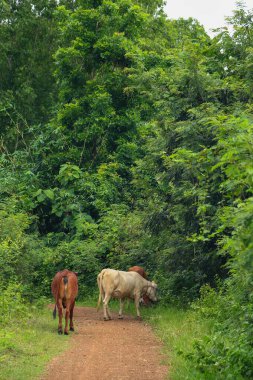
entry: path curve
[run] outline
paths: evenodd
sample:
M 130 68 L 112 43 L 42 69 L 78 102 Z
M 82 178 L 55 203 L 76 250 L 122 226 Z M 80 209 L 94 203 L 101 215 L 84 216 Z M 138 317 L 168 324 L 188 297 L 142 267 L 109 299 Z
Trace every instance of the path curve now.
M 53 359 L 47 368 L 41 380 L 145 380 L 165 380 L 168 370 L 167 366 L 162 364 L 163 358 L 161 351 L 163 346 L 154 335 L 150 326 L 143 322 L 135 320 L 133 316 L 127 316 L 122 320 L 118 320 L 116 314 L 112 312 L 113 320 L 104 323 L 101 310 L 98 314 L 95 308 L 83 307 L 75 307 L 74 314 L 75 331 L 72 335 L 69 349 L 59 356 Z

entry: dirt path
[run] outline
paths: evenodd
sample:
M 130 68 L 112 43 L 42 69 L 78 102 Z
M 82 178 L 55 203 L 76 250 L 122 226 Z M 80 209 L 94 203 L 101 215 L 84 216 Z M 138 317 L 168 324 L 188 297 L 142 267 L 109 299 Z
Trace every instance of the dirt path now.
M 95 308 L 80 307 L 76 307 L 74 314 L 75 331 L 72 335 L 70 349 L 52 360 L 41 380 L 142 380 L 165 380 L 168 369 L 165 365 L 161 364 L 163 358 L 161 352 L 162 347 L 149 326 L 142 322 L 136 320 L 131 316 L 127 316 L 122 320 L 117 320 L 117 315 L 113 313 L 113 320 L 104 323 L 102 316 L 102 311 L 97 313 Z

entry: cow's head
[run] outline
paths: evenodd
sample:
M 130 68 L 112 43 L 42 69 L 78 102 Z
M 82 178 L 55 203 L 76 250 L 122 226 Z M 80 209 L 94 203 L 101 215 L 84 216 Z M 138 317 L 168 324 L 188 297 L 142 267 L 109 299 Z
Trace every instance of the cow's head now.
M 151 301 L 156 302 L 158 301 L 157 294 L 157 285 L 154 281 L 150 282 L 150 284 L 147 288 L 146 294 Z

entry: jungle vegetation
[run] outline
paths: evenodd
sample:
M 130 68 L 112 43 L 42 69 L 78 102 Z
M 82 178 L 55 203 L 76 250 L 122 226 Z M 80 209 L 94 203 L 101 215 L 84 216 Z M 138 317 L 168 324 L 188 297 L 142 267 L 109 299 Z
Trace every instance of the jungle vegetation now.
M 65 268 L 79 272 L 80 298 L 95 291 L 97 273 L 104 267 L 126 270 L 131 265 L 141 265 L 159 285 L 162 304 L 196 308 L 204 317 L 214 320 L 214 326 L 209 336 L 194 343 L 191 361 L 207 376 L 212 373 L 216 379 L 253 379 L 253 93 L 253 12 L 239 1 L 232 17 L 227 18 L 227 26 L 216 30 L 211 38 L 196 19 L 171 20 L 163 11 L 163 0 L 2 0 L 0 4 L 0 263 L 0 325 L 4 327 L 8 321 L 23 315 L 28 305 L 50 295 L 50 284 L 54 273 Z

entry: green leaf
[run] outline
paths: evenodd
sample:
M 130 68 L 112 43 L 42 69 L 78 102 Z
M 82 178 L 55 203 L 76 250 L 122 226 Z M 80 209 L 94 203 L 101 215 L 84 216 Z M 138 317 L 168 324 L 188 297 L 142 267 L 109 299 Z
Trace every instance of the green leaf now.
M 53 190 L 49 189 L 45 190 L 44 191 L 45 195 L 50 199 L 53 200 L 54 198 L 54 194 Z

